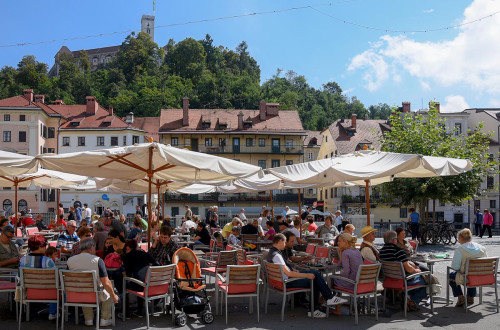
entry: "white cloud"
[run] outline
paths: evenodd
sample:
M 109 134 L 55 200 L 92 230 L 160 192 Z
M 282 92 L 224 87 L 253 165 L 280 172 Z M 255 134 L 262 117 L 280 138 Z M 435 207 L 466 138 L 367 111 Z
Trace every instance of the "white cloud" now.
M 354 91 L 356 89 L 354 88 L 350 88 L 345 90 L 341 93 L 345 95 L 346 95 Z
M 430 85 L 428 83 L 424 81 L 420 81 L 420 83 L 422 90 L 426 91 L 430 91 L 431 89 Z
M 431 9 L 421 11 L 424 13 L 430 13 L 434 12 L 434 9 L 431 8 Z
M 444 113 L 455 112 L 460 112 L 466 109 L 470 108 L 468 104 L 465 100 L 463 96 L 459 95 L 450 95 L 445 98 L 445 103 L 440 105 L 440 112 Z
M 422 42 L 412 39 L 406 35 L 392 36 L 388 35 L 382 36 L 379 42 L 375 43 L 367 50 L 355 56 L 351 61 L 348 67 L 348 71 L 364 70 L 363 75 L 368 90 L 373 91 L 379 89 L 386 82 L 390 76 L 405 72 L 428 85 L 466 88 L 473 91 L 494 96 L 500 92 L 500 37 L 500 14 L 475 23 L 461 26 L 457 35 L 453 39 L 436 42 Z M 475 0 L 464 12 L 462 23 L 472 21 L 499 10 L 498 0 Z

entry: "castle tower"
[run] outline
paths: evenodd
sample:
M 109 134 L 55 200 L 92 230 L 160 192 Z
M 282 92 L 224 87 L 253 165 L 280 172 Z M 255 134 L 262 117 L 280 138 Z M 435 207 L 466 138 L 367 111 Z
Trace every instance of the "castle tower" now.
M 155 16 L 151 15 L 142 15 L 141 22 L 141 31 L 150 35 L 153 41 L 154 41 L 154 24 Z

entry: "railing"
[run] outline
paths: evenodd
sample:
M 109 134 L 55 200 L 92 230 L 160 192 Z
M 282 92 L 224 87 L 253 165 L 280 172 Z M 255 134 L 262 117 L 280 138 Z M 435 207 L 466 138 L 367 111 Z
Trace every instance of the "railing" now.
M 200 144 L 198 146 L 188 145 L 190 146 L 182 145 L 177 145 L 174 147 L 181 148 L 186 148 L 190 150 L 195 151 L 211 154 L 226 154 L 241 153 L 264 154 L 303 154 L 303 145 L 277 146 L 268 145 L 260 146 L 258 145 L 246 146 L 242 140 L 242 144 L 237 146 L 233 146 L 229 144 L 225 146 L 218 146 L 216 145 L 208 146 Z

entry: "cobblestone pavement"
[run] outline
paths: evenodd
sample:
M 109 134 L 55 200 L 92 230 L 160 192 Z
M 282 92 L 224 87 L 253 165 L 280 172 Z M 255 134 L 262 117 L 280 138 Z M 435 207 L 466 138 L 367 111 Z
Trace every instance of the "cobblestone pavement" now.
M 260 323 L 257 323 L 256 314 L 248 314 L 248 300 L 241 298 L 230 300 L 229 307 L 229 323 L 226 327 L 224 316 L 216 316 L 215 322 L 211 325 L 204 325 L 200 321 L 190 318 L 187 326 L 181 329 L 224 329 L 228 328 L 237 329 L 280 329 L 285 328 L 306 330 L 355 328 L 360 329 L 420 329 L 424 328 L 435 329 L 461 329 L 465 330 L 476 329 L 500 329 L 500 314 L 497 314 L 494 304 L 494 290 L 485 288 L 484 293 L 483 305 L 474 304 L 466 315 L 462 308 L 456 308 L 452 305 L 446 306 L 442 303 L 435 303 L 432 316 L 428 307 L 422 306 L 420 312 L 411 312 L 406 319 L 399 306 L 388 304 L 387 313 L 379 312 L 379 320 L 376 322 L 374 315 L 360 315 L 359 326 L 354 327 L 354 318 L 348 315 L 348 306 L 343 306 L 341 316 L 330 315 L 328 319 L 318 319 L 312 320 L 307 317 L 307 310 L 303 307 L 296 307 L 293 312 L 288 305 L 285 310 L 285 322 L 280 322 L 281 296 L 276 294 L 271 294 L 268 309 L 268 314 L 264 314 L 264 308 L 260 309 Z M 9 312 L 5 294 L 0 294 L 0 312 L 1 330 L 16 329 L 15 312 Z M 35 315 L 36 308 L 32 308 L 31 322 L 22 322 L 22 329 L 34 329 L 38 330 L 55 329 L 55 323 L 47 320 L 47 315 Z M 487 247 L 488 256 L 500 256 L 500 236 L 490 239 L 486 238 L 473 240 Z M 146 322 L 144 318 L 135 317 L 125 322 L 116 320 L 116 329 L 145 329 Z M 150 318 L 151 329 L 165 329 L 174 328 L 169 315 L 157 315 Z M 436 253 L 449 252 L 452 256 L 455 246 L 419 246 L 419 252 L 429 252 Z M 437 263 L 435 267 L 435 273 L 443 286 L 442 296 L 446 293 L 445 275 L 447 263 Z M 65 329 L 90 329 L 81 324 L 76 326 L 71 316 L 70 321 L 65 324 Z M 379 306 L 382 306 L 382 297 L 378 296 Z M 376 243 L 382 245 L 382 239 L 377 239 Z M 213 283 L 208 286 L 213 292 Z M 211 307 L 215 308 L 214 302 Z

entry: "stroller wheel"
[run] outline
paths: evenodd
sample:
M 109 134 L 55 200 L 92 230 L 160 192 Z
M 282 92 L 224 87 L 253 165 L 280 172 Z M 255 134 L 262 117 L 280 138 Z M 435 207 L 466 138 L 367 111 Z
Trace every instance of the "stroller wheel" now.
M 187 317 L 184 313 L 180 314 L 175 318 L 175 324 L 182 327 L 186 325 L 187 323 Z
M 202 314 L 202 321 L 207 324 L 211 324 L 214 320 L 214 317 L 212 313 L 210 312 L 206 312 Z

